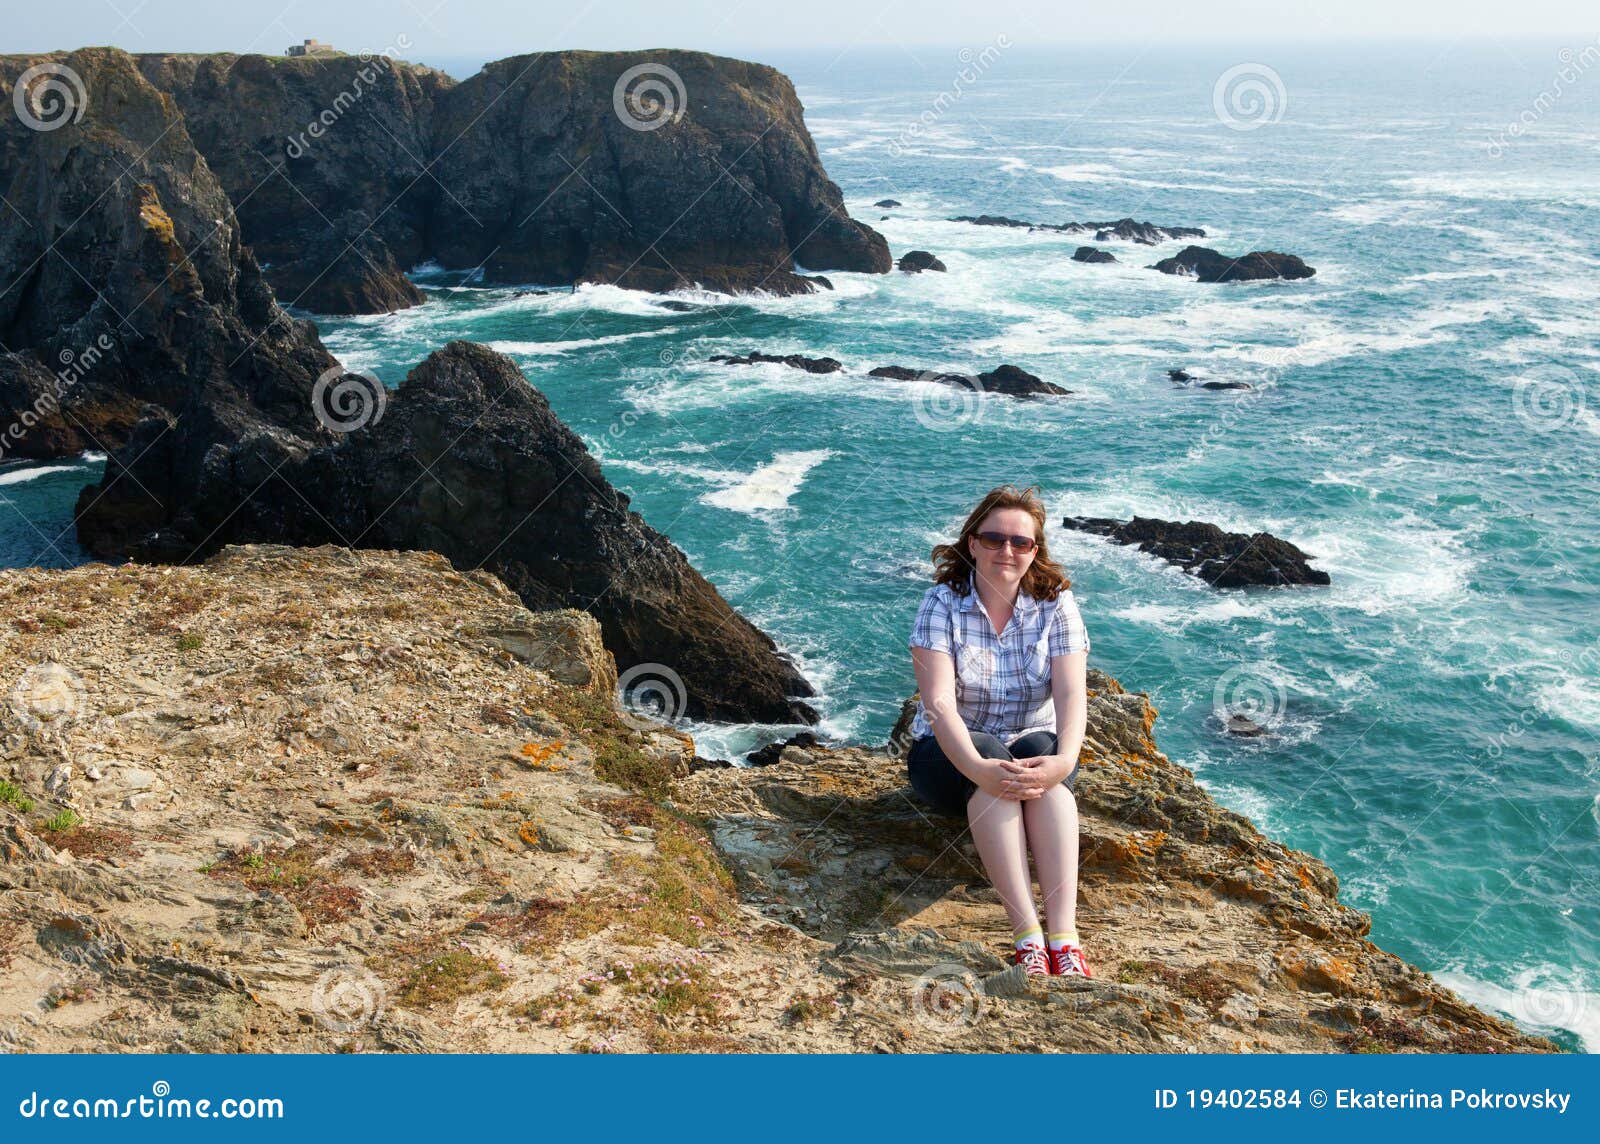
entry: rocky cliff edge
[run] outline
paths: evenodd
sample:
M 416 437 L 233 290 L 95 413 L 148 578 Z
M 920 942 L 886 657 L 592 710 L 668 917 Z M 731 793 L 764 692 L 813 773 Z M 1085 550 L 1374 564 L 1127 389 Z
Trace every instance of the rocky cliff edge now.
M 228 548 L 200 567 L 105 566 L 0 572 L 5 701 L 0 715 L 0 1038 L 21 1051 L 1347 1051 L 1549 1052 L 1555 1047 L 1475 1008 L 1367 939 L 1368 917 L 1339 903 L 1336 878 L 1321 861 L 1277 844 L 1213 800 L 1155 747 L 1148 700 L 1095 672 L 1079 796 L 1084 828 L 1080 924 L 1096 977 L 1039 984 L 1004 968 L 1004 915 L 957 823 L 925 814 L 886 753 L 860 749 L 794 751 L 763 769 L 694 769 L 687 737 L 616 710 L 614 668 L 592 619 L 576 611 L 531 612 L 493 575 L 460 572 L 432 554 L 245 546 Z

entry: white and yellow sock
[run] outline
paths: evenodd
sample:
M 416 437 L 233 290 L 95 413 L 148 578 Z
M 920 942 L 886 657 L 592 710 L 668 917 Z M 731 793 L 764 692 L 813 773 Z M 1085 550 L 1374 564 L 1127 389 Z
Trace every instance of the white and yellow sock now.
M 1068 945 L 1081 945 L 1077 932 L 1075 928 L 1061 933 L 1052 933 L 1048 935 L 1048 948 L 1052 951 L 1058 952 Z
M 1036 924 L 1014 933 L 1014 946 L 1019 950 L 1030 947 L 1039 948 L 1044 948 L 1044 937 L 1041 925 Z

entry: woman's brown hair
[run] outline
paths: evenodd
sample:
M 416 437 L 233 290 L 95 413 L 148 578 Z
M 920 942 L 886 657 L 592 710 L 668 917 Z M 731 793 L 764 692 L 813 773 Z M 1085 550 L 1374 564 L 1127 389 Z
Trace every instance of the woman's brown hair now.
M 1054 600 L 1063 589 L 1070 588 L 1070 581 L 1061 568 L 1049 557 L 1045 533 L 1045 509 L 1034 485 L 1020 490 L 1009 484 L 991 490 L 969 514 L 955 543 L 936 545 L 931 555 L 936 567 L 934 581 L 948 586 L 958 595 L 965 596 L 972 587 L 973 566 L 968 554 L 969 546 L 987 516 L 996 509 L 1022 509 L 1034 519 L 1036 547 L 1033 560 L 1022 580 L 1020 589 L 1039 600 Z

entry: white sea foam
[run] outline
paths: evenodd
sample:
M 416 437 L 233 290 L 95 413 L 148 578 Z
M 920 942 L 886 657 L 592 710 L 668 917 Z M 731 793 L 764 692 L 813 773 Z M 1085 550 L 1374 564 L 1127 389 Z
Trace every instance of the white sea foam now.
M 1548 714 L 1600 729 L 1600 690 L 1592 679 L 1569 675 L 1559 681 L 1539 686 L 1535 692 L 1535 703 Z
M 0 473 L 0 486 L 17 485 L 31 482 L 46 476 L 57 473 L 81 471 L 81 466 L 57 464 L 28 468 Z
M 579 350 L 619 344 L 644 338 L 658 337 L 670 331 L 658 330 L 648 330 L 592 338 L 554 341 L 491 341 L 487 343 L 493 350 L 510 355 L 545 356 L 557 356 Z
M 1513 975 L 1510 986 L 1503 986 L 1472 976 L 1459 965 L 1434 973 L 1435 978 L 1474 1005 L 1499 1011 L 1533 1031 L 1546 1034 L 1559 1031 L 1575 1035 L 1588 1053 L 1600 1053 L 1600 993 L 1572 970 L 1548 963 L 1522 969 Z
M 1040 172 L 1069 183 L 1112 183 L 1166 190 L 1187 190 L 1214 193 L 1244 195 L 1259 194 L 1259 186 L 1223 186 L 1216 182 L 1200 184 L 1180 182 L 1167 179 L 1139 178 L 1124 174 L 1109 165 L 1092 163 L 1038 168 Z
M 780 512 L 789 508 L 789 499 L 799 490 L 810 470 L 836 454 L 832 449 L 779 452 L 770 463 L 758 468 L 738 484 L 703 495 L 700 499 L 703 503 L 736 511 L 757 514 Z

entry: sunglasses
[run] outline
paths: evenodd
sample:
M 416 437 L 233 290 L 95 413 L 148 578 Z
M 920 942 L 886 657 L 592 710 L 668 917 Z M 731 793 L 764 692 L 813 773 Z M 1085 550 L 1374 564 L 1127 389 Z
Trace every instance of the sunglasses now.
M 1013 550 L 1020 554 L 1031 552 L 1037 547 L 1036 539 L 1026 536 L 1012 535 L 991 531 L 981 531 L 974 534 L 986 550 L 997 551 L 1009 542 Z

